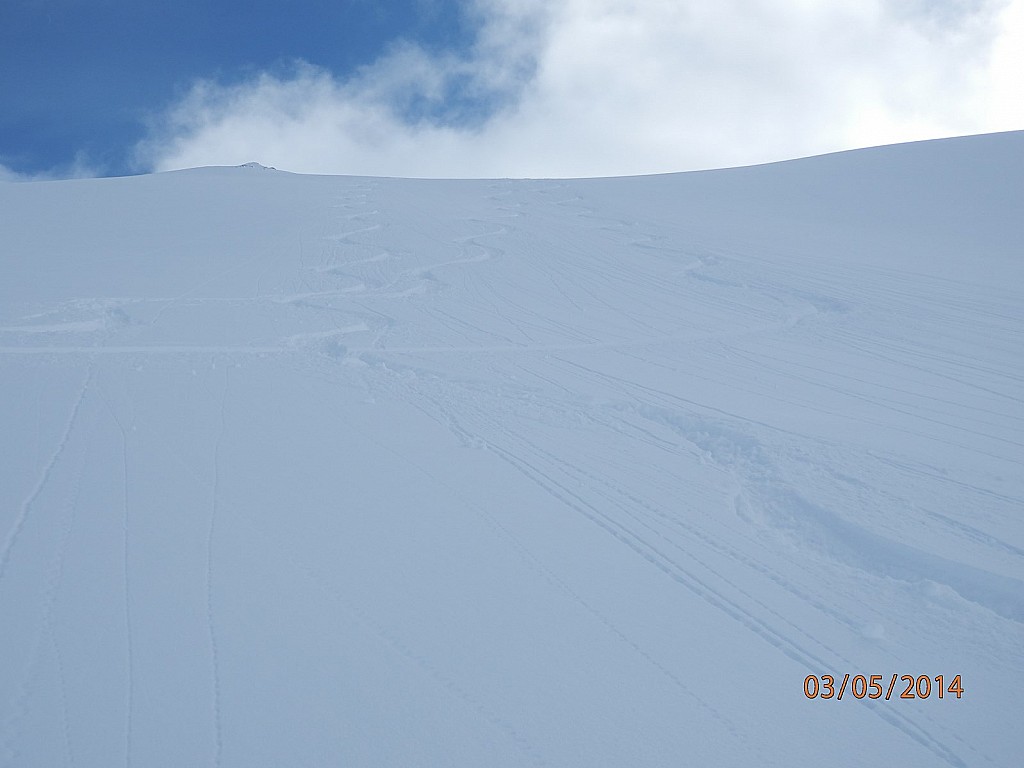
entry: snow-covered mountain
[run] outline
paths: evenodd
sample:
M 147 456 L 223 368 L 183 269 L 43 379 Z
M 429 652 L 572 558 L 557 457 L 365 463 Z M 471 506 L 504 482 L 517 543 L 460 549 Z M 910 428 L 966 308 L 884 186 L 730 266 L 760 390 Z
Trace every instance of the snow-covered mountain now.
M 293 175 L 260 167 L 210 168 L 141 177 L 0 185 L 0 765 L 21 767 L 346 766 L 1019 766 L 1024 752 L 1024 225 L 1024 132 L 887 147 L 743 169 L 649 177 L 568 181 L 435 181 Z

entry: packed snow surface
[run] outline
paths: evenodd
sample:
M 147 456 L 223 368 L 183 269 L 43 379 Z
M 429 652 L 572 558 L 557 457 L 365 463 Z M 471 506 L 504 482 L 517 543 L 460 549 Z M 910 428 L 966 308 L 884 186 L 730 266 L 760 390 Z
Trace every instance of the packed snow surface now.
M 0 185 L 0 765 L 20 767 L 543 766 L 1020 766 L 1024 752 L 1024 133 L 1012 133 L 874 149 L 746 169 L 648 177 L 567 181 L 435 181 L 292 175 L 258 167 L 212 168 L 132 178 Z M 879 698 L 807 699 L 807 675 L 865 675 L 930 677 L 929 698 Z M 935 691 L 960 674 L 963 696 Z

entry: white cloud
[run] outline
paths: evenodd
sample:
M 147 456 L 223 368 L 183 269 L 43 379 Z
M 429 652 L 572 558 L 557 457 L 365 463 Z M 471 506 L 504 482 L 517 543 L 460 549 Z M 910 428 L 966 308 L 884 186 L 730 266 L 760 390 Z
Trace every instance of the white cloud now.
M 578 176 L 657 172 L 758 162 L 859 146 L 1022 127 L 1022 0 L 724 0 L 479 0 L 472 7 L 481 27 L 475 46 L 469 52 L 431 55 L 411 44 L 398 45 L 347 80 L 302 63 L 288 76 L 261 75 L 236 87 L 201 82 L 157 124 L 152 137 L 138 148 L 139 163 L 158 170 L 253 160 L 299 172 L 416 176 Z
M 999 127 L 1008 129 L 1024 127 L 1024 2 L 1017 0 L 1005 6 L 1000 18 L 1000 26 L 1002 33 L 993 47 L 990 58 L 990 97 L 986 105 L 986 120 Z
M 19 173 L 0 163 L 0 182 L 12 182 L 25 180 L 24 175 Z
M 0 162 L 0 182 L 13 182 L 46 181 L 66 179 L 93 178 L 104 175 L 102 169 L 91 163 L 83 153 L 77 153 L 73 163 L 57 166 L 45 171 L 30 173 L 19 172 Z

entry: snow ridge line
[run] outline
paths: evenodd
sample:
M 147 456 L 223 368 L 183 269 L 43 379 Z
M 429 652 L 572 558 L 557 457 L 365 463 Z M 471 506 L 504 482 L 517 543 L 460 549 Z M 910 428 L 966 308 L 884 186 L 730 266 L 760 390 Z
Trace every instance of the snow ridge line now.
M 61 457 L 68 442 L 93 376 L 93 370 L 91 366 L 87 374 L 58 444 L 32 492 L 23 504 L 15 521 L 8 533 L 0 550 L 0 583 L 3 579 L 9 562 L 10 554 L 29 516 L 30 510 L 42 492 L 49 480 L 54 468 Z

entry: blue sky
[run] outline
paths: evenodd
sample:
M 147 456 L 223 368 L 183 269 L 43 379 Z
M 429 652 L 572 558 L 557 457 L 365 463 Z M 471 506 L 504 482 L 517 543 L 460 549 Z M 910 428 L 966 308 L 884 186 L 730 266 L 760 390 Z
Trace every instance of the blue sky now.
M 678 0 L 396 0 L 313 0 L 285 4 L 266 0 L 3 0 L 0 9 L 0 178 L 118 174 L 254 160 L 300 172 L 425 176 L 577 176 L 659 172 L 760 162 L 853 147 L 1023 127 L 1024 0 Z
M 5 0 L 0 5 L 0 162 L 17 171 L 34 173 L 82 162 L 115 173 L 131 170 L 130 148 L 146 135 L 146 120 L 169 105 L 198 78 L 213 78 L 222 83 L 238 82 L 258 71 L 285 69 L 298 58 L 342 75 L 373 61 L 396 39 L 412 40 L 431 50 L 464 48 L 473 31 L 453 0 L 300 0 L 288 3 L 272 0 Z

